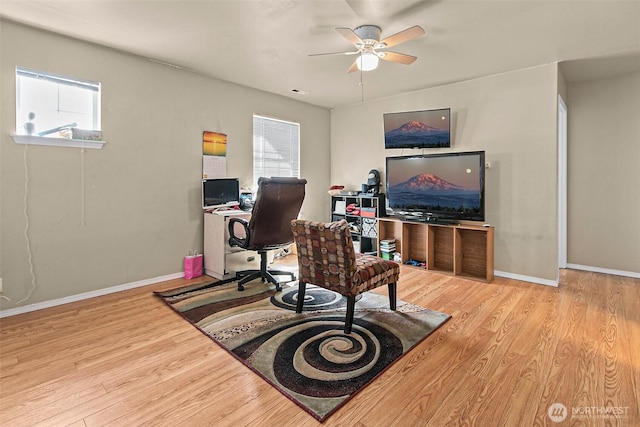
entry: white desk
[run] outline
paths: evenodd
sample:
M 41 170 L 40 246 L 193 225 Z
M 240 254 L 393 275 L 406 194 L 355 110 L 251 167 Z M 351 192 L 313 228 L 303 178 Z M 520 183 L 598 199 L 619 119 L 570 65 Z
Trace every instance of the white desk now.
M 226 279 L 234 276 L 236 271 L 260 268 L 260 255 L 255 251 L 249 251 L 236 247 L 231 247 L 228 243 L 229 237 L 228 226 L 230 217 L 241 218 L 249 220 L 250 213 L 239 210 L 229 210 L 210 213 L 204 213 L 204 272 L 208 275 L 220 279 Z M 242 227 L 236 224 L 235 232 L 239 234 Z

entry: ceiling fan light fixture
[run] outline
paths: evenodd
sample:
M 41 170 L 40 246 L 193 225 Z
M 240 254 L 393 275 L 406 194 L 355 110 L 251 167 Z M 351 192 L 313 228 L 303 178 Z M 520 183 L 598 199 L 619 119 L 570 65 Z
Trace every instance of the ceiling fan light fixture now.
M 349 73 L 356 71 L 370 71 L 374 70 L 378 67 L 380 58 L 386 61 L 408 65 L 413 63 L 417 57 L 396 52 L 386 52 L 378 51 L 378 49 L 385 49 L 408 41 L 416 38 L 426 33 L 423 29 L 417 25 L 403 30 L 384 39 L 380 39 L 381 31 L 380 27 L 372 25 L 365 25 L 352 29 L 338 26 L 335 30 L 354 46 L 356 50 L 352 51 L 318 54 L 313 54 L 309 56 L 330 55 L 358 55 L 347 71 Z
M 360 55 L 356 60 L 356 64 L 358 69 L 362 71 L 370 71 L 376 69 L 379 63 L 379 59 L 377 55 L 373 53 L 369 52 L 365 52 Z

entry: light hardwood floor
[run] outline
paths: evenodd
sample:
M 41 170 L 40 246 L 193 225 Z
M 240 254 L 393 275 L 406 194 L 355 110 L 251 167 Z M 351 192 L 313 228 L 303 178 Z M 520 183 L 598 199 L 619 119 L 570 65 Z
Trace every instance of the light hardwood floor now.
M 560 286 L 556 288 L 499 278 L 488 284 L 403 267 L 398 298 L 453 315 L 446 324 L 412 350 L 325 422 L 325 426 L 518 426 L 605 425 L 640 426 L 640 280 L 585 272 L 563 271 Z M 320 424 L 168 308 L 150 292 L 202 280 L 171 281 L 0 320 L 0 426 L 66 425 L 75 426 L 117 425 L 204 426 L 314 426 Z M 565 405 L 569 416 L 561 423 L 553 423 L 546 412 L 554 402 Z M 617 411 L 617 415 L 603 413 L 604 407 Z

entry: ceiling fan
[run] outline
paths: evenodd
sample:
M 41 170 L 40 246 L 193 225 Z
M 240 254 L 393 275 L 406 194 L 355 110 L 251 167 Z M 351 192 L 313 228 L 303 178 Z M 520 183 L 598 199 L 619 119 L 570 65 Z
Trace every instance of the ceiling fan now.
M 419 26 L 413 26 L 388 37 L 380 41 L 381 28 L 374 25 L 363 25 L 353 29 L 342 27 L 336 29 L 343 37 L 353 44 L 357 50 L 353 51 L 343 52 L 312 54 L 309 56 L 336 55 L 359 55 L 347 72 L 351 73 L 357 70 L 366 71 L 370 71 L 376 69 L 380 59 L 392 62 L 408 65 L 414 62 L 417 58 L 413 56 L 405 54 L 382 50 L 391 47 L 400 44 L 418 37 L 426 32 Z

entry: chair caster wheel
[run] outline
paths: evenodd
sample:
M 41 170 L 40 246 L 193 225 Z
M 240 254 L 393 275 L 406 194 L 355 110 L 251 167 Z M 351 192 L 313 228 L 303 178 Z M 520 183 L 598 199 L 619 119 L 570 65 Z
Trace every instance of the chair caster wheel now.
M 244 291 L 244 286 L 242 285 L 238 285 L 238 291 Z

